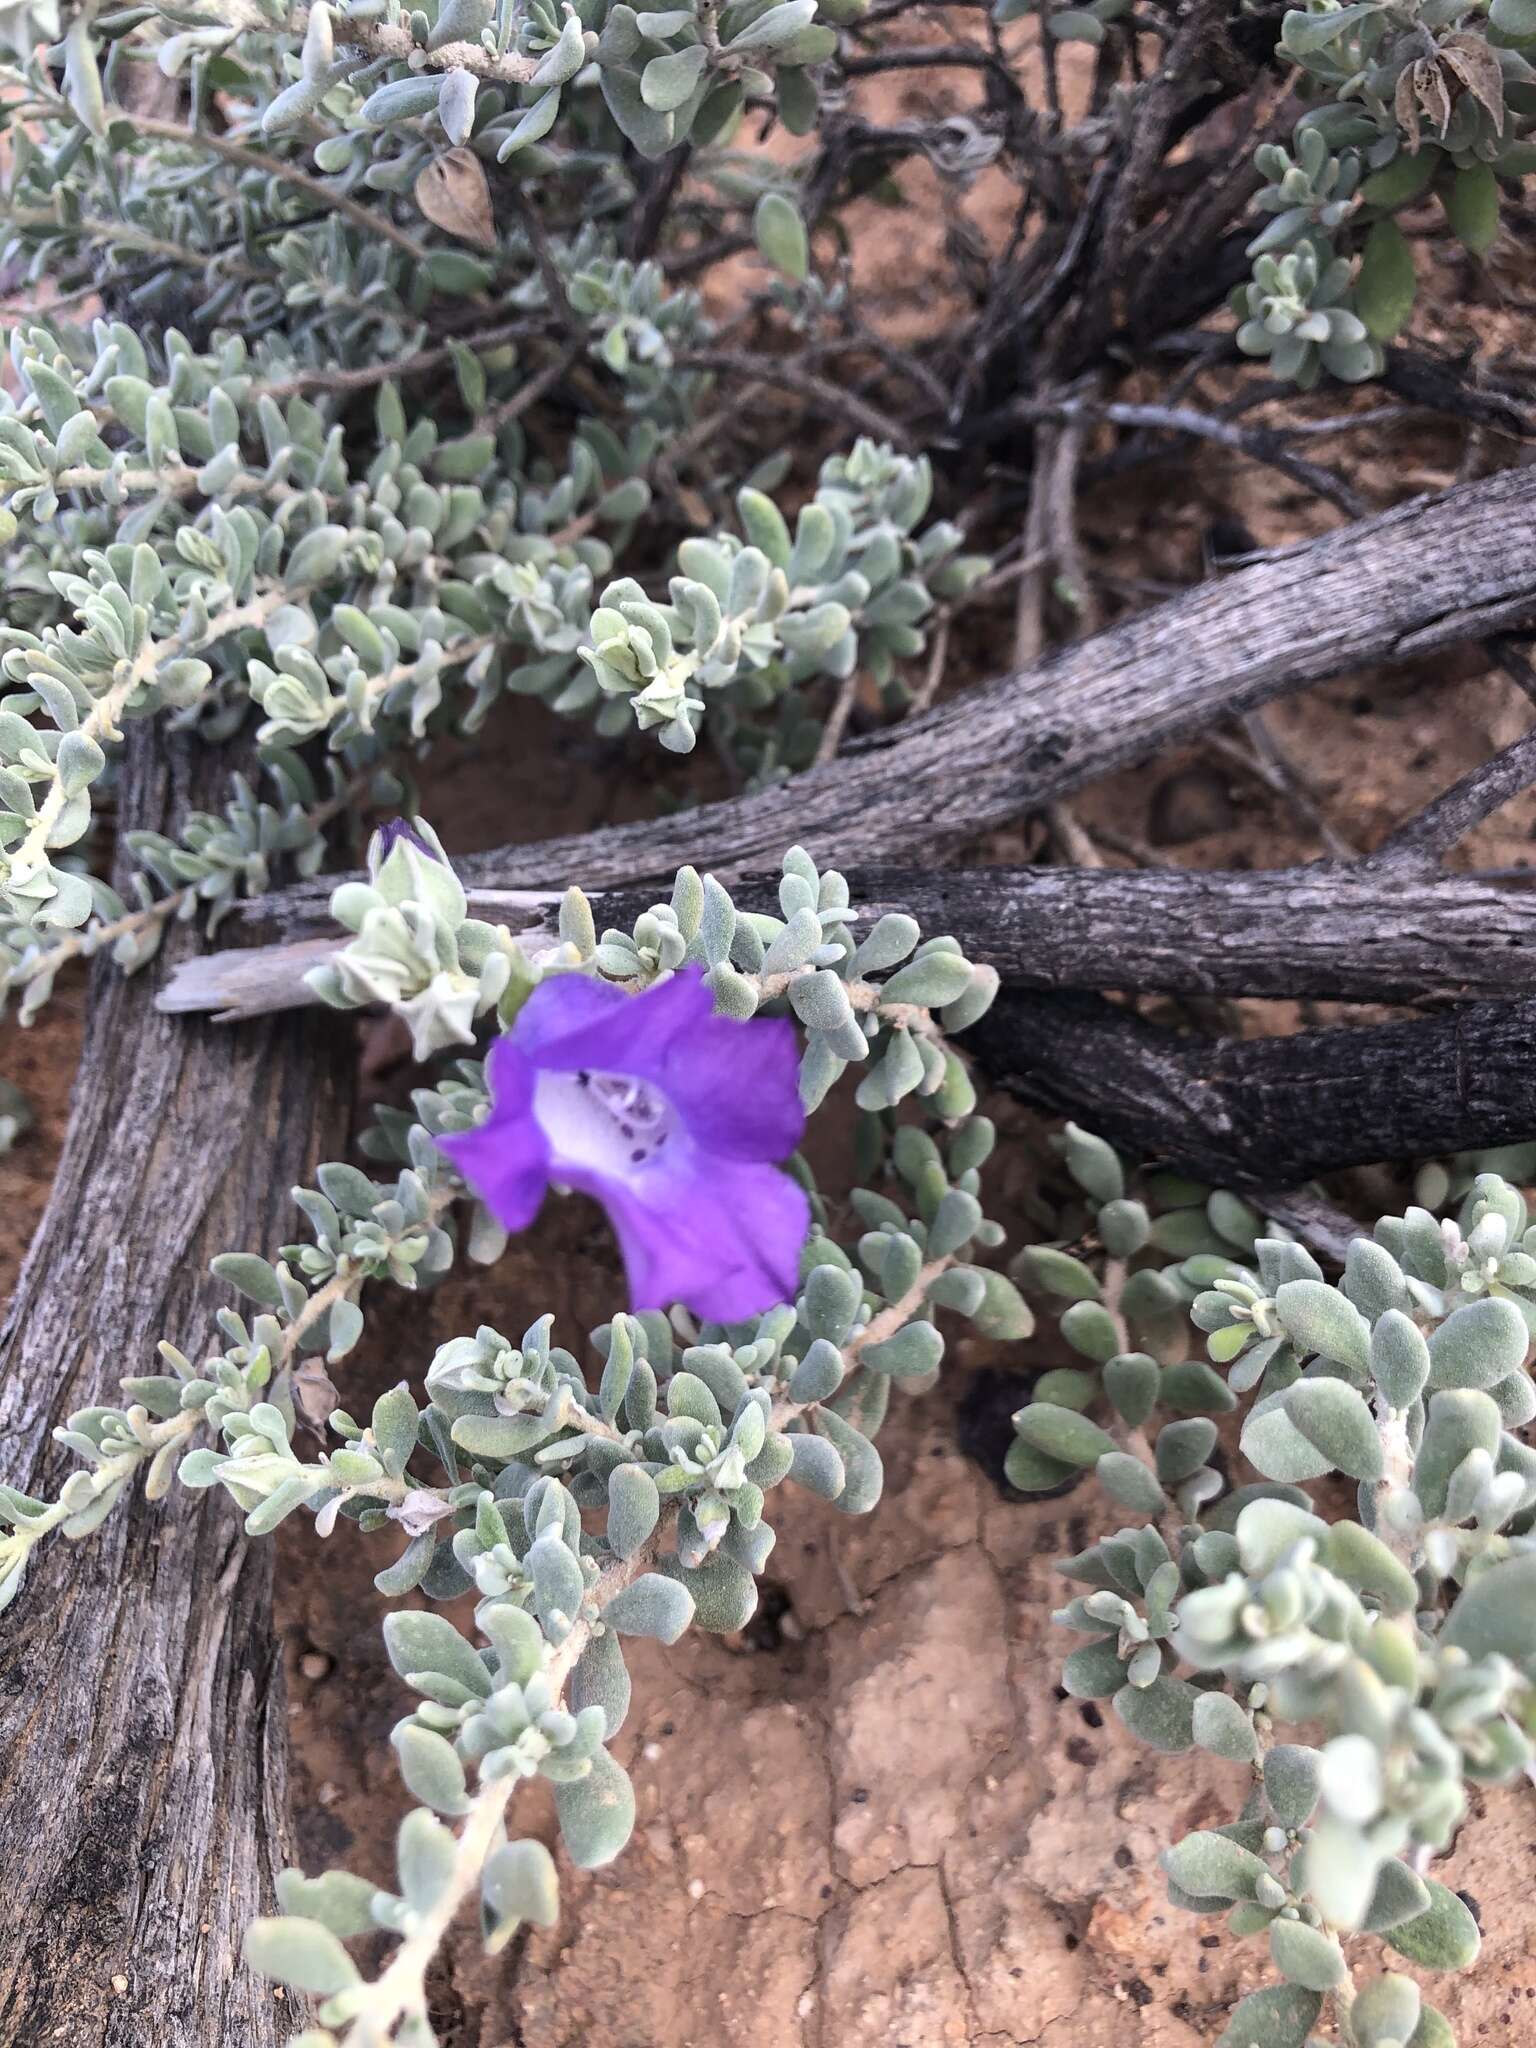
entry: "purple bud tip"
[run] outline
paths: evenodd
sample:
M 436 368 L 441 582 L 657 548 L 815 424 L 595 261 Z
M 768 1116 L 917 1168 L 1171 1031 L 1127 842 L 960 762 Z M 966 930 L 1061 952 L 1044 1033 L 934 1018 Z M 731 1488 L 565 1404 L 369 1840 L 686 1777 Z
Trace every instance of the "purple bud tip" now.
M 387 858 L 397 844 L 404 841 L 426 857 L 437 861 L 440 857 L 436 850 L 420 836 L 411 820 L 403 818 L 394 818 L 385 822 L 379 829 L 379 862 Z

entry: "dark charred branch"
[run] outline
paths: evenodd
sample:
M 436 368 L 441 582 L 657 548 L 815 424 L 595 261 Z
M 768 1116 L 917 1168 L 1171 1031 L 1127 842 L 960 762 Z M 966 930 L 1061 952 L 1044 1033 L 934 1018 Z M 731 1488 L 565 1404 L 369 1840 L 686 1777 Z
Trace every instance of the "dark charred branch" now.
M 1153 1026 L 1097 996 L 1005 992 L 965 1041 L 989 1076 L 1038 1109 L 1082 1122 L 1136 1159 L 1163 1159 L 1207 1181 L 1259 1190 L 1300 1186 L 1320 1173 L 1363 1164 L 1416 1160 L 1529 1139 L 1536 1134 L 1536 1064 L 1530 1056 L 1536 1001 L 1465 1005 L 1437 1017 L 1246 1040 L 1186 1036 Z
M 1536 437 L 1536 407 L 1529 402 L 1529 386 L 1515 384 L 1479 367 L 1475 370 L 1417 350 L 1395 347 L 1388 349 L 1383 382 L 1388 390 L 1407 400 L 1521 441 Z

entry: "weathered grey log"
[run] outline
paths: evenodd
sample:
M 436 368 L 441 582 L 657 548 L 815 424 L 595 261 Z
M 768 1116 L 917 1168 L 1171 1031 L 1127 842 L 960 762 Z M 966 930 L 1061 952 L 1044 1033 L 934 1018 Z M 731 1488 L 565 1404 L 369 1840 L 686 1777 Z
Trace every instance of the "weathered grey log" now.
M 1402 663 L 1536 619 L 1536 469 L 1522 468 L 1403 505 L 1193 589 L 1019 672 L 1006 674 L 906 724 L 853 743 L 834 762 L 767 790 L 649 820 L 469 856 L 458 865 L 467 884 L 484 888 L 599 887 L 668 879 L 685 862 L 728 878 L 777 863 L 788 843 L 798 840 L 819 862 L 841 864 L 947 854 L 978 834 L 1218 722 L 1342 673 L 1389 661 Z M 338 876 L 263 898 L 247 913 L 289 936 L 313 929 Z
M 847 870 L 858 936 L 888 910 L 907 911 L 931 934 L 950 933 L 975 960 L 988 962 L 1010 986 L 1318 998 L 1391 1003 L 1536 993 L 1536 892 L 1508 881 L 1397 865 L 1321 863 L 1273 871 L 1119 870 L 1047 867 L 959 869 L 855 868 Z M 184 963 L 159 997 L 166 1009 L 211 1010 L 230 1021 L 313 1000 L 302 974 L 338 949 L 340 936 L 204 954 Z M 524 933 L 525 947 L 547 943 L 555 904 L 542 909 L 523 892 L 471 891 L 471 912 Z M 593 895 L 598 922 L 626 929 L 654 899 L 655 891 L 620 890 Z M 777 909 L 775 885 L 749 876 L 733 893 L 743 909 Z M 527 936 L 528 920 L 538 914 L 542 928 Z
M 1470 1004 L 1427 1018 L 1357 1028 L 1341 1027 L 1243 1041 L 1183 1035 L 1152 1026 L 1101 998 L 1086 995 L 1005 993 L 964 1041 L 990 1076 L 1039 1109 L 1073 1118 L 1138 1159 L 1162 1159 L 1213 1183 L 1262 1189 L 1298 1187 L 1320 1173 L 1359 1164 L 1416 1160 L 1536 1138 L 1535 1000 Z
M 1472 874 L 1322 862 L 1272 871 L 1119 870 L 1040 866 L 967 869 L 847 868 L 859 933 L 888 911 L 907 911 L 928 934 L 952 934 L 971 958 L 992 964 L 1010 987 L 1318 998 L 1391 1003 L 1536 994 L 1536 869 L 1529 888 Z M 622 927 L 646 908 L 655 893 L 623 892 L 596 897 L 598 918 Z M 772 886 L 748 886 L 735 893 L 742 907 L 777 909 Z
M 287 1723 L 281 1664 L 270 1623 L 271 1546 L 245 1541 L 235 1509 L 217 1489 L 149 1504 L 127 1496 L 92 1537 L 44 1544 L 0 1630 L 0 2043 L 33 2048 L 271 2048 L 292 2033 L 295 2014 L 239 1961 L 243 1925 L 269 1906 L 272 1877 L 285 1861 Z M 0 1334 L 0 1478 L 50 1496 L 77 1462 L 50 1442 L 50 1429 L 84 1405 L 119 1400 L 119 1376 L 156 1370 L 155 1341 L 167 1335 L 196 1359 L 218 1346 L 213 1311 L 233 1298 L 206 1270 L 211 1254 L 229 1248 L 271 1249 L 293 1234 L 288 1188 L 339 1135 L 340 1046 L 332 1019 L 304 1015 L 230 1034 L 192 1028 L 159 1014 L 150 999 L 158 968 L 129 981 L 102 959 L 93 972 L 88 1027 L 67 1138 L 53 1191 Z M 223 792 L 230 763 L 219 751 L 137 727 L 130 734 L 121 823 L 162 829 Z M 197 934 L 176 926 L 167 952 L 193 949 Z

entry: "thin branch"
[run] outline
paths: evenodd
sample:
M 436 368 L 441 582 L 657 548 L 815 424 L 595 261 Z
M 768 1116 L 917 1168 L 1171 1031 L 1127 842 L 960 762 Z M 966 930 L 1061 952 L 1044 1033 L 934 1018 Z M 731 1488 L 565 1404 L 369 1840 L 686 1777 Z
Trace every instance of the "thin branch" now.
M 72 220 L 62 219 L 50 208 L 11 208 L 4 213 L 5 224 L 13 227 L 56 232 L 62 237 L 77 236 L 102 245 L 123 245 L 179 267 L 197 270 L 215 280 L 219 274 L 263 281 L 270 274 L 234 256 L 230 251 L 195 249 L 152 234 L 127 222 L 94 215 Z
M 1310 1188 L 1277 1191 L 1270 1189 L 1256 1191 L 1266 1216 L 1283 1225 L 1324 1256 L 1343 1265 L 1352 1240 L 1371 1234 L 1356 1218 Z
M 936 620 L 930 641 L 928 658 L 923 679 L 913 696 L 907 715 L 911 717 L 920 716 L 931 708 L 935 701 L 943 681 L 954 614 L 947 610 Z
M 1076 516 L 1076 487 L 1084 440 L 1084 415 L 1079 413 L 1069 416 L 1056 436 L 1046 479 L 1046 512 L 1049 540 L 1080 631 L 1090 635 L 1100 629 L 1101 613 L 1079 537 Z
M 1333 858 L 1347 861 L 1358 857 L 1359 849 L 1338 833 L 1327 818 L 1316 793 L 1293 759 L 1282 749 L 1260 712 L 1251 712 L 1241 721 L 1248 743 L 1246 747 L 1220 734 L 1211 734 L 1209 744 L 1246 774 L 1255 777 L 1266 789 L 1291 804 Z
M 839 385 L 801 367 L 791 359 L 706 348 L 681 351 L 673 358 L 678 368 L 728 373 L 792 392 L 829 414 L 849 420 L 855 427 L 906 448 L 912 446 L 912 436 L 907 426 Z
M 1527 643 L 1506 635 L 1491 636 L 1485 644 L 1487 650 L 1503 672 L 1532 702 L 1536 704 L 1536 671 L 1526 651 Z
M 848 77 L 868 75 L 891 71 L 950 67 L 971 68 L 1001 73 L 1012 87 L 1014 83 L 1005 66 L 988 50 L 962 45 L 932 47 L 894 48 L 857 56 L 840 56 L 837 60 L 838 68 Z
M 387 381 L 422 375 L 442 368 L 452 360 L 452 350 L 446 342 L 397 359 L 385 358 L 354 368 L 316 367 L 295 372 L 289 377 L 256 385 L 256 394 L 279 400 L 321 387 L 331 392 L 353 392 L 373 388 Z M 524 338 L 537 331 L 526 317 L 460 336 L 463 345 L 478 353 Z
M 1433 864 L 1495 810 L 1536 783 L 1536 731 L 1535 727 L 1470 771 L 1413 818 L 1395 830 L 1371 856 L 1372 864 Z
M 366 206 L 291 163 L 256 150 L 232 138 L 204 129 L 190 129 L 176 121 L 115 109 L 112 117 L 124 121 L 142 135 L 191 148 L 208 150 L 236 166 L 274 178 L 304 192 L 320 206 L 343 215 L 366 234 L 386 238 L 417 264 L 425 264 L 429 254 L 427 247 L 391 220 L 386 212 Z
M 653 167 L 642 204 L 634 219 L 628 252 L 630 259 L 637 263 L 646 261 L 653 253 L 691 157 L 692 144 L 685 141 L 670 151 Z
M 1082 416 L 1128 427 L 1161 429 L 1209 441 L 1281 472 L 1355 520 L 1365 516 L 1369 508 L 1339 474 L 1288 449 L 1278 435 L 1266 429 L 1245 429 L 1189 407 L 1111 402 L 1099 403 L 1072 399 L 1017 399 L 1004 409 L 1004 416 L 1027 423 L 1046 419 L 1067 421 Z M 971 441 L 996 431 L 997 416 L 966 422 L 962 437 Z
M 814 756 L 813 765 L 820 767 L 832 761 L 838 752 L 856 699 L 861 673 L 856 666 L 842 681 L 827 719 Z
M 1450 416 L 1466 419 L 1516 440 L 1536 439 L 1536 407 L 1527 402 L 1528 381 L 1516 390 L 1497 382 L 1482 366 L 1465 367 L 1421 351 L 1392 346 L 1387 351 L 1383 381 L 1387 389 L 1411 402 Z
M 520 180 L 512 185 L 512 195 L 517 214 L 526 234 L 551 311 L 561 327 L 568 333 L 586 334 L 587 326 L 574 312 L 566 292 L 565 282 L 555 258 L 540 212 L 526 185 Z
M 476 423 L 484 430 L 494 432 L 504 425 L 516 419 L 556 384 L 580 358 L 583 352 L 583 344 L 578 341 L 571 343 L 509 396 L 488 410 Z

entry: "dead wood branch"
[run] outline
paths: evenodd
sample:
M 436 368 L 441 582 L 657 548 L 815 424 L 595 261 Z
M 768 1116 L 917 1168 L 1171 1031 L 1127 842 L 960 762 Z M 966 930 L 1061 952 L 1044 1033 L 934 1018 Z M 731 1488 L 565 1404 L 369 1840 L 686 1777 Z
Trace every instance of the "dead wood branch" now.
M 239 1960 L 245 1924 L 270 1906 L 272 1877 L 288 1861 L 285 1690 L 270 1618 L 271 1545 L 245 1542 L 236 1509 L 218 1488 L 147 1503 L 136 1488 L 86 1540 L 43 1547 L 0 1631 L 0 1863 L 8 1877 L 0 1912 L 0 2042 L 97 2048 L 276 2048 L 296 2019 Z M 211 1255 L 232 1248 L 270 1249 L 293 1234 L 288 1189 L 340 1135 L 338 1027 L 325 1017 L 290 1018 L 235 1034 L 192 1030 L 154 1008 L 156 968 L 130 981 L 102 957 L 93 971 L 88 1029 L 62 1161 L 0 1337 L 0 1478 L 49 1497 L 77 1463 L 49 1435 L 76 1408 L 120 1401 L 119 1378 L 156 1370 L 155 1342 L 168 1335 L 198 1359 L 217 1342 L 213 1313 L 232 1298 L 207 1272 Z M 131 729 L 121 823 L 164 830 L 224 789 L 228 754 L 139 725 Z M 170 955 L 195 947 L 194 927 L 171 927 Z
M 1379 1161 L 1410 1161 L 1528 1139 L 1536 1129 L 1536 1067 L 1529 1055 L 1536 1001 L 1470 1004 L 1438 1016 L 1357 1028 L 1337 1028 L 1248 1040 L 1186 1036 L 1158 1028 L 1097 996 L 1005 992 L 966 1041 L 988 1074 L 1039 1110 L 1076 1119 L 1137 1159 L 1165 1159 L 1209 1182 L 1257 1189 L 1300 1186 L 1322 1172 Z
M 1536 619 L 1536 470 L 1514 469 L 1386 512 L 1215 580 L 903 724 L 848 745 L 837 760 L 771 789 L 650 820 L 470 856 L 458 865 L 467 885 L 484 888 L 603 887 L 667 880 L 685 862 L 729 877 L 776 863 L 792 833 L 818 861 L 843 863 L 949 853 L 977 835 L 1207 727 L 1334 676 L 1376 664 L 1411 660 Z M 285 935 L 315 931 L 338 877 L 318 879 L 252 905 L 246 915 Z

